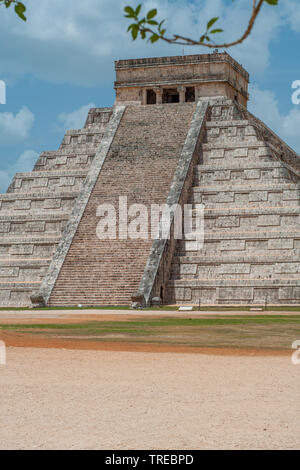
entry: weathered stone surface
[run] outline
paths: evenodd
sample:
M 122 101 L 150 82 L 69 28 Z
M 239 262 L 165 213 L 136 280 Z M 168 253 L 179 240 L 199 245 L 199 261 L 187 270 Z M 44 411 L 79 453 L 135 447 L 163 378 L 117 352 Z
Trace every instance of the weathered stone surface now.
M 228 120 L 222 123 L 216 120 L 207 124 L 207 142 L 203 142 L 195 175 L 194 187 L 190 197 L 190 203 L 205 203 L 205 242 L 201 251 L 191 251 L 188 241 L 179 242 L 176 255 L 173 261 L 171 277 L 169 284 L 169 301 L 180 304 L 184 303 L 184 292 L 190 288 L 185 304 L 202 304 L 237 305 L 270 303 L 279 304 L 300 304 L 299 290 L 300 286 L 299 275 L 300 264 L 299 199 L 300 180 L 295 170 L 285 167 L 271 148 L 264 143 L 261 131 L 263 124 L 259 122 L 259 132 L 254 125 L 243 122 L 242 126 Z M 223 115 L 221 107 L 216 104 L 210 113 L 211 117 Z M 197 275 L 185 269 L 187 265 L 198 266 Z M 238 135 L 241 142 L 235 141 Z M 215 131 L 220 126 L 220 132 Z M 292 152 L 286 147 L 288 153 Z
M 58 150 L 42 152 L 32 172 L 16 174 L 6 194 L 0 196 L 0 306 L 31 306 L 30 295 L 36 305 L 71 305 L 130 304 L 131 298 L 136 307 L 145 305 L 156 299 L 181 304 L 251 305 L 265 303 L 300 305 L 300 203 L 300 158 L 285 143 L 246 109 L 248 80 L 248 73 L 226 53 L 202 55 L 117 61 L 116 103 L 121 103 L 128 108 L 94 108 L 89 111 L 84 129 L 67 131 Z M 171 229 L 171 240 L 133 240 L 99 241 L 96 236 L 96 207 L 103 202 L 116 205 L 117 197 L 127 195 L 130 203 L 205 204 L 205 236 L 203 249 L 187 237 L 176 243 Z M 154 91 L 158 104 L 146 106 L 148 89 Z M 167 101 L 173 97 L 180 102 L 171 104 Z
M 137 203 L 144 204 L 149 210 L 152 204 L 162 204 L 166 202 L 169 189 L 182 151 L 186 152 L 184 144 L 195 108 L 194 103 L 177 105 L 128 106 L 115 131 L 111 145 L 100 173 L 93 172 L 97 180 L 88 194 L 88 201 L 76 230 L 75 236 L 69 234 L 72 241 L 56 280 L 49 302 L 52 306 L 64 304 L 73 305 L 80 303 L 84 305 L 103 304 L 129 304 L 133 293 L 137 291 L 152 244 L 152 239 L 148 237 L 144 240 L 125 239 L 101 240 L 97 238 L 96 230 L 99 220 L 96 216 L 97 206 L 106 203 L 113 204 L 119 214 L 119 196 L 126 196 L 128 207 Z M 113 115 L 107 129 L 112 125 Z M 96 155 L 93 165 L 98 161 Z M 87 191 L 85 183 L 84 190 Z

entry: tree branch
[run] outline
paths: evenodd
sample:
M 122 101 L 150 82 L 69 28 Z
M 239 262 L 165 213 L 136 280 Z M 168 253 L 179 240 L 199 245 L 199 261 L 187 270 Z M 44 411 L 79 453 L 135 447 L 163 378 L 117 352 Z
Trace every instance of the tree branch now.
M 232 42 L 217 44 L 210 39 L 209 34 L 214 34 L 224 31 L 221 29 L 215 29 L 211 30 L 212 26 L 219 18 L 214 18 L 208 22 L 206 32 L 201 36 L 200 40 L 195 40 L 175 33 L 172 38 L 165 36 L 165 29 L 162 29 L 163 22 L 159 23 L 153 19 L 157 13 L 156 9 L 150 11 L 145 19 L 139 20 L 139 15 L 141 8 L 140 4 L 135 11 L 132 7 L 125 7 L 126 18 L 132 18 L 137 21 L 128 27 L 128 32 L 130 29 L 134 41 L 138 37 L 138 33 L 140 33 L 142 39 L 146 39 L 147 35 L 150 35 L 149 39 L 151 43 L 161 40 L 170 44 L 173 44 L 185 46 L 203 46 L 209 48 L 229 48 L 242 43 L 248 38 L 252 31 L 256 20 L 260 12 L 264 2 L 266 2 L 271 5 L 277 5 L 279 0 L 252 0 L 252 12 L 246 30 L 240 38 Z M 157 31 L 156 31 L 149 25 L 153 25 L 157 26 Z

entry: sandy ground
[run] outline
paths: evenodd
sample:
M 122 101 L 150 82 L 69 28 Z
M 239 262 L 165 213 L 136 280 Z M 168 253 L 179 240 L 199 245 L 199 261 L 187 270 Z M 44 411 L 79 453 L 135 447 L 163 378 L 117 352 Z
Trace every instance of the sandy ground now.
M 0 366 L 0 449 L 253 449 L 300 449 L 300 366 L 292 365 L 289 357 L 218 356 L 214 355 L 102 351 L 82 351 L 55 349 L 14 348 L 9 346 L 7 353 L 7 366 Z
M 243 311 L 228 310 L 220 311 L 208 311 L 204 309 L 200 311 L 189 311 L 185 312 L 176 310 L 171 311 L 163 310 L 142 310 L 102 309 L 86 309 L 76 310 L 72 309 L 68 310 L 40 310 L 36 309 L 26 310 L 0 310 L 0 323 L 13 320 L 38 320 L 42 321 L 55 319 L 63 321 L 67 320 L 80 321 L 122 321 L 133 320 L 138 318 L 155 317 L 170 317 L 185 318 L 189 317 L 196 318 L 206 318 L 222 316 L 247 316 L 268 315 L 266 316 L 279 315 L 298 316 L 300 313 L 300 306 L 298 311 L 251 311 L 247 310 Z

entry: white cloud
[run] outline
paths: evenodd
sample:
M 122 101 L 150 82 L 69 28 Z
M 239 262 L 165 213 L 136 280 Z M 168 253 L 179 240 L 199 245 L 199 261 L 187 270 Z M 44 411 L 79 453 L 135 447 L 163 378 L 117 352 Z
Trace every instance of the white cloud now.
M 11 182 L 14 175 L 18 172 L 27 172 L 32 171 L 35 164 L 40 154 L 32 150 L 26 150 L 20 155 L 14 164 L 9 167 L 6 171 L 0 171 L 0 192 L 2 193 L 6 191 L 8 187 Z
M 283 1 L 280 7 L 284 9 L 284 13 L 287 23 L 291 26 L 294 31 L 299 32 L 300 30 L 300 15 L 299 4 L 299 0 L 284 0 L 284 3 Z
M 113 60 L 120 58 L 140 57 L 182 54 L 182 46 L 168 45 L 160 41 L 154 45 L 148 45 L 143 41 L 132 42 L 126 30 L 129 23 L 123 16 L 123 7 L 128 4 L 128 0 L 120 0 L 115 4 L 110 0 L 73 0 L 71 8 L 60 0 L 53 0 L 44 3 L 39 0 L 28 0 L 28 21 L 23 23 L 9 11 L 2 12 L 0 38 L 8 46 L 1 52 L 0 69 L 18 75 L 31 72 L 38 77 L 56 83 L 66 82 L 82 85 L 97 85 L 111 82 L 113 78 Z M 161 18 L 167 18 L 167 28 L 170 33 L 180 33 L 198 38 L 204 30 L 207 20 L 213 16 L 221 15 L 220 25 L 225 27 L 226 38 L 236 38 L 244 29 L 248 22 L 251 3 L 247 0 L 232 3 L 225 0 L 195 0 L 191 2 L 184 0 L 144 0 L 145 10 L 157 6 Z M 277 29 L 283 20 L 280 7 L 270 7 L 266 4 L 251 36 L 244 45 L 231 50 L 232 54 L 253 72 L 262 73 L 268 65 L 270 41 L 277 36 Z M 195 53 L 208 51 L 203 48 L 186 48 L 184 53 Z M 20 44 L 22 44 L 22 56 L 20 56 Z
M 23 140 L 27 138 L 33 125 L 34 121 L 34 114 L 26 107 L 22 107 L 19 112 L 15 116 L 13 113 L 9 112 L 0 113 L 0 136 L 1 142 L 9 143 L 13 143 L 17 140 Z
M 25 150 L 19 157 L 15 163 L 11 168 L 10 171 L 13 175 L 17 172 L 27 172 L 32 171 L 35 164 L 39 155 L 38 153 L 32 150 Z
M 256 87 L 251 87 L 251 99 L 249 105 L 249 110 L 265 123 L 285 141 L 297 152 L 300 154 L 300 106 L 295 106 L 286 114 L 280 112 L 279 105 L 274 93 L 268 90 L 262 90 Z
M 75 111 L 68 113 L 62 113 L 58 116 L 58 120 L 63 124 L 64 129 L 79 129 L 83 127 L 85 123 L 89 109 L 97 106 L 93 103 L 88 103 L 90 104 L 84 105 Z

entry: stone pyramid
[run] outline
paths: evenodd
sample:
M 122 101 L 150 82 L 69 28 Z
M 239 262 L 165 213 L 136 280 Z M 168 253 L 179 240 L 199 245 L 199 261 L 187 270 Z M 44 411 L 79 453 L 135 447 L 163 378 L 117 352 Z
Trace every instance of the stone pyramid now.
M 59 150 L 42 153 L 32 172 L 16 174 L 6 194 L 0 195 L 0 306 L 70 306 L 125 305 L 144 306 L 153 303 L 217 305 L 291 305 L 300 304 L 300 231 L 300 157 L 266 126 L 247 110 L 249 76 L 245 70 L 226 53 L 116 61 L 116 101 L 113 108 L 96 108 L 89 110 L 84 129 L 67 131 Z M 120 237 L 104 240 L 97 237 L 98 207 L 106 203 L 116 208 L 116 220 L 120 220 L 119 197 L 126 197 L 128 205 L 141 204 L 147 207 L 164 204 L 194 205 L 194 218 L 199 204 L 204 204 L 204 246 L 198 250 L 187 239 L 175 240 L 172 218 L 170 224 L 171 239 L 136 238 Z

